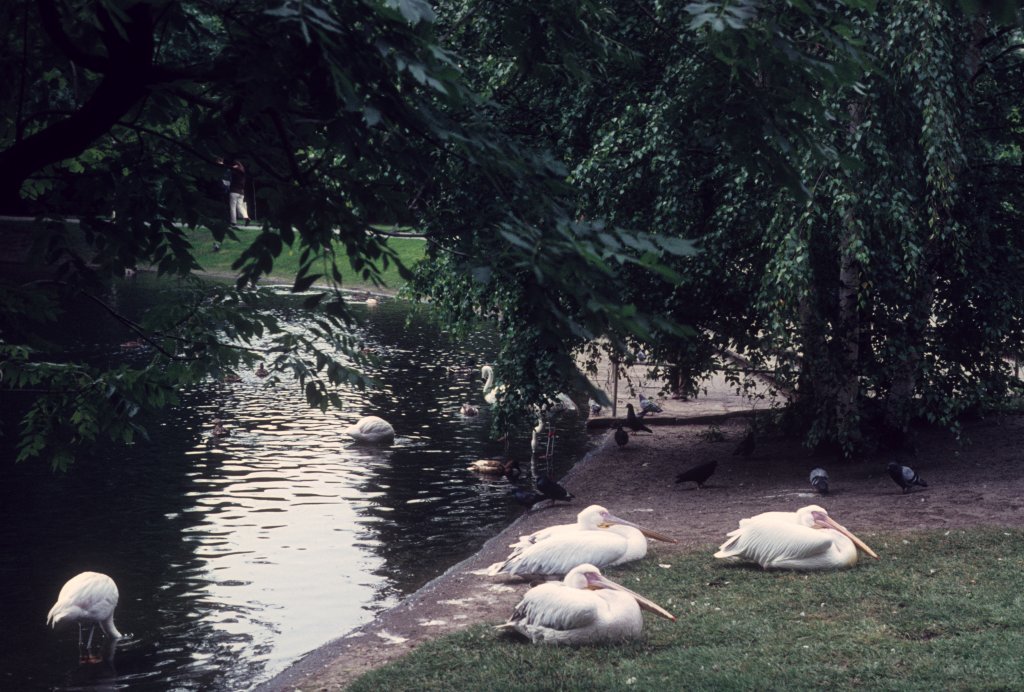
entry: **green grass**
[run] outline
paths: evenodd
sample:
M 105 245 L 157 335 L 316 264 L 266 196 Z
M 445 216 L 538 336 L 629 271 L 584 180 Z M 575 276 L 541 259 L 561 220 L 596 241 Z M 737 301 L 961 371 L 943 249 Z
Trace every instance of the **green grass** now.
M 235 276 L 236 272 L 230 266 L 260 232 L 258 228 L 243 228 L 235 230 L 238 240 L 225 240 L 219 251 L 214 251 L 214 242 L 211 233 L 204 229 L 197 229 L 191 232 L 190 237 L 196 259 L 204 271 L 223 276 Z M 410 268 L 424 257 L 425 242 L 418 238 L 388 238 L 387 245 L 394 250 L 405 265 Z M 286 246 L 275 262 L 273 271 L 268 278 L 272 281 L 292 282 L 298 269 L 300 252 Z M 341 262 L 345 288 L 366 289 L 374 287 L 351 268 L 347 262 Z M 397 292 L 405 283 L 392 263 L 382 274 L 386 287 Z M 338 245 L 338 251 L 344 254 L 344 246 Z
M 635 565 L 609 569 L 606 574 L 660 603 L 679 618 L 675 624 L 645 613 L 645 636 L 636 643 L 570 648 L 534 646 L 501 635 L 485 624 L 426 644 L 398 662 L 360 677 L 349 690 L 662 690 L 975 690 L 1024 689 L 1024 532 L 1017 530 L 973 530 L 914 534 L 906 537 L 864 535 L 883 560 L 867 560 L 849 571 L 810 574 L 767 572 L 746 566 L 728 566 L 711 558 L 712 547 L 698 553 L 651 557 Z

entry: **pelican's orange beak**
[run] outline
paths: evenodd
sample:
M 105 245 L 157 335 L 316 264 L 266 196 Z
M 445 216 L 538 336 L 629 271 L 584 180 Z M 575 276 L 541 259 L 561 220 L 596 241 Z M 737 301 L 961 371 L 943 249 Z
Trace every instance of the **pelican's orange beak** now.
M 677 619 L 672 614 L 654 602 L 622 585 L 615 582 L 602 575 L 596 574 L 587 574 L 587 587 L 591 589 L 598 589 L 605 588 L 620 591 L 628 594 L 634 598 L 642 610 L 646 610 L 664 618 L 674 621 Z
M 632 527 L 638 530 L 647 537 L 664 542 L 674 543 L 678 543 L 678 540 L 661 533 L 651 530 L 629 521 L 610 514 L 606 521 L 598 525 L 602 528 L 607 528 L 613 524 L 618 524 Z
M 851 540 L 858 548 L 874 559 L 879 560 L 879 556 L 868 546 L 864 542 L 843 526 L 841 525 L 826 514 L 818 512 L 813 512 L 815 523 L 822 528 L 831 528 L 841 533 Z

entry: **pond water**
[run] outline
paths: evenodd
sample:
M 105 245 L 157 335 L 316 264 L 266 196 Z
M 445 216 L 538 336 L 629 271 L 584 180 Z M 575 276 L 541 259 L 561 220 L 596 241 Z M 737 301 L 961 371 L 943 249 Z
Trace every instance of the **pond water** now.
M 508 498 L 509 482 L 477 476 L 465 468 L 476 458 L 501 456 L 504 445 L 492 440 L 478 372 L 450 372 L 471 357 L 482 363 L 493 345 L 485 335 L 456 343 L 428 316 L 410 316 L 407 304 L 385 300 L 376 308 L 359 307 L 361 335 L 380 358 L 377 391 L 345 390 L 343 411 L 309 410 L 296 384 L 287 381 L 273 388 L 249 372 L 238 383 L 212 383 L 184 393 L 184 403 L 149 424 L 150 441 L 103 451 L 79 460 L 66 475 L 55 475 L 40 463 L 13 464 L 11 451 L 3 451 L 4 482 L 0 486 L 0 586 L 6 605 L 0 636 L 0 689 L 246 690 L 273 676 L 307 652 L 365 622 L 473 552 L 524 510 Z M 64 580 L 86 569 L 114 576 L 121 594 L 115 622 L 124 635 L 112 661 L 79 665 L 76 629 L 51 631 L 44 622 Z M 585 453 L 589 443 L 581 417 L 561 423 L 553 462 L 537 462 L 558 477 Z M 363 415 L 380 415 L 394 424 L 399 438 L 387 449 L 352 445 L 340 430 Z M 86 314 L 68 331 L 81 335 L 81 348 L 114 351 L 125 336 Z M 523 485 L 529 484 L 529 430 L 513 437 L 510 454 L 523 462 Z M 153 300 L 145 287 L 132 286 L 121 302 Z M 221 418 L 232 435 L 220 439 L 210 436 L 213 418 Z M 478 404 L 481 415 L 466 419 L 458 410 L 463 402 Z

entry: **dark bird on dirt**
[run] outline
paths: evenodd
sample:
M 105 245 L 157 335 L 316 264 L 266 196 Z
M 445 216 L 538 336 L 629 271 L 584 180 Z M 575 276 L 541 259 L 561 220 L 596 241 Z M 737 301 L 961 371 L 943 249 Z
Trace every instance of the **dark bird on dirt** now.
M 675 483 L 691 482 L 695 482 L 698 488 L 703 488 L 705 483 L 713 474 L 717 467 L 718 461 L 710 461 L 690 468 L 678 474 Z
M 520 488 L 510 489 L 508 493 L 516 503 L 521 505 L 529 509 L 539 502 L 548 499 L 543 494 Z
M 575 497 L 562 486 L 548 477 L 545 473 L 539 473 L 536 479 L 536 489 L 548 499 L 556 501 L 569 501 Z
M 811 485 L 816 491 L 822 495 L 826 495 L 829 493 L 828 474 L 824 468 L 816 467 L 810 473 L 809 479 Z
M 629 440 L 629 436 L 627 432 L 623 429 L 623 425 L 621 423 L 617 425 L 614 437 L 616 443 L 619 447 L 623 447 L 627 444 Z
M 756 446 L 756 437 L 754 429 L 752 427 L 734 450 L 733 455 L 740 455 L 748 458 L 753 452 Z
M 653 432 L 651 429 L 644 425 L 642 421 L 636 415 L 632 404 L 628 403 L 626 406 L 627 410 L 627 416 L 625 425 L 635 432 L 640 431 Z
M 642 418 L 646 415 L 651 414 L 651 415 L 664 412 L 663 411 L 662 407 L 653 400 L 648 398 L 642 393 L 639 393 L 639 399 L 640 411 L 637 417 Z
M 918 485 L 927 488 L 927 484 L 912 468 L 898 464 L 895 462 L 889 462 L 887 469 L 890 476 L 903 490 L 904 494 L 909 493 L 914 485 Z

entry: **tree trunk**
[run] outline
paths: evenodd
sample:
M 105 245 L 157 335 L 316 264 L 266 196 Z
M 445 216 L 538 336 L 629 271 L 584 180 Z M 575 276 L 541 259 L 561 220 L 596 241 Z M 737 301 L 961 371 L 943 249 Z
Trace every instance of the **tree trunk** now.
M 836 417 L 837 435 L 842 447 L 848 451 L 851 445 L 856 446 L 861 442 L 858 405 L 859 399 L 860 360 L 859 356 L 860 338 L 860 324 L 858 306 L 858 289 L 861 282 L 861 272 L 851 243 L 857 236 L 856 225 L 852 210 L 848 210 L 845 216 L 843 226 L 846 236 L 840 246 L 840 267 L 838 297 L 839 314 L 836 337 L 838 346 L 836 373 Z
M 19 213 L 25 208 L 20 195 L 22 186 L 27 179 L 47 166 L 79 155 L 91 144 L 113 128 L 121 118 L 140 102 L 148 91 L 153 72 L 154 42 L 152 17 L 148 5 L 138 4 L 126 11 L 121 24 L 116 28 L 103 13 L 96 15 L 106 28 L 104 35 L 106 59 L 80 52 L 63 30 L 54 2 L 41 2 L 39 6 L 42 23 L 55 46 L 69 52 L 67 58 L 73 62 L 80 59 L 85 66 L 104 75 L 99 85 L 83 106 L 70 116 L 15 142 L 12 146 L 0 152 L 0 213 Z

